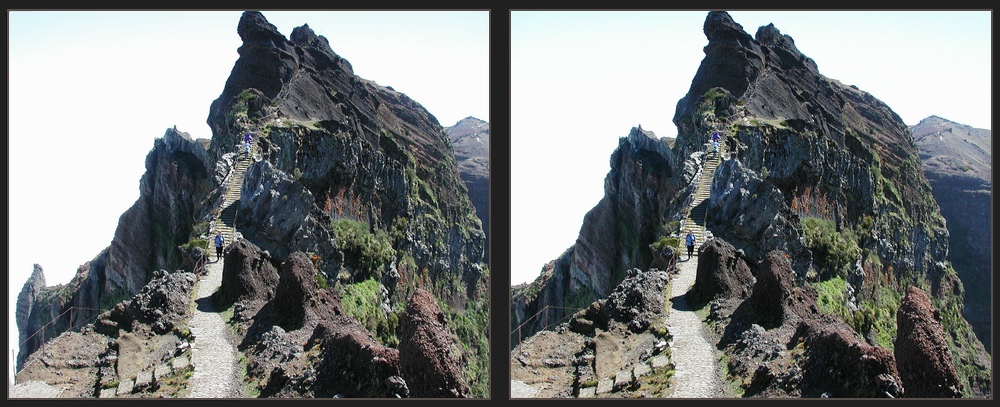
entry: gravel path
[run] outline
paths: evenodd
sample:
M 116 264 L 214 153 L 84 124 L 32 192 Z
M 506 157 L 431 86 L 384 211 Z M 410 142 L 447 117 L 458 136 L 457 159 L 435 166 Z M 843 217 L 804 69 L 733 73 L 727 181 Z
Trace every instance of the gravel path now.
M 190 329 L 195 338 L 193 353 L 194 374 L 191 383 L 189 398 L 240 398 L 241 381 L 235 376 L 238 371 L 234 357 L 235 349 L 231 341 L 232 334 L 229 327 L 213 304 L 210 297 L 221 285 L 224 261 L 217 261 L 206 264 L 207 275 L 202 277 L 198 285 L 198 297 L 196 310 L 190 324 Z
M 675 391 L 670 398 L 716 398 L 725 397 L 720 371 L 715 354 L 714 347 L 707 338 L 706 326 L 688 305 L 684 295 L 694 283 L 697 269 L 697 256 L 678 262 L 679 273 L 672 279 L 670 299 L 673 304 L 667 322 L 669 332 L 674 336 L 671 346 L 671 359 L 675 365 L 674 387 Z

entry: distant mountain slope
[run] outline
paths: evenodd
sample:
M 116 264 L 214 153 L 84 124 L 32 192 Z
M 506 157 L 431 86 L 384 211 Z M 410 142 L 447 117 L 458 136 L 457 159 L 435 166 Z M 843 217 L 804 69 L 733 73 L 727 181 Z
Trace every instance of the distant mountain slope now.
M 954 266 L 966 289 L 966 305 L 964 313 L 987 350 L 991 350 L 992 316 L 992 189 L 991 130 L 974 128 L 935 116 L 931 116 L 910 127 L 919 150 L 925 174 L 932 188 L 932 192 L 947 222 L 950 238 L 950 248 L 947 258 Z
M 976 179 L 984 183 L 987 190 L 991 186 L 992 170 L 991 150 L 992 132 L 988 129 L 979 129 L 935 116 L 929 116 L 910 128 L 924 164 L 925 171 L 939 177 L 943 176 Z M 932 184 L 936 181 L 931 179 Z
M 459 173 L 469 192 L 469 196 L 476 209 L 476 213 L 482 223 L 484 232 L 486 236 L 486 256 L 488 260 L 490 237 L 489 230 L 490 223 L 489 210 L 490 198 L 489 194 L 490 182 L 489 164 L 490 146 L 490 127 L 488 122 L 472 117 L 466 117 L 452 126 L 444 128 L 455 151 Z

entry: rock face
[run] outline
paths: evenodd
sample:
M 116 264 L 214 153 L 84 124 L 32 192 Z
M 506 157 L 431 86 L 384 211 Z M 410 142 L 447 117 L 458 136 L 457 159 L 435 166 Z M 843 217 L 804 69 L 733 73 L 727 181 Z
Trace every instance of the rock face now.
M 949 233 L 949 250 L 947 258 L 953 265 L 965 288 L 966 303 L 963 315 L 973 326 L 975 332 L 987 351 L 991 350 L 992 316 L 992 228 L 992 188 L 991 131 L 958 124 L 936 116 L 926 118 L 910 128 L 920 152 L 923 170 L 931 186 L 934 198 L 940 207 L 942 216 L 946 219 Z
M 486 239 L 486 259 L 489 254 L 490 219 L 489 214 L 490 192 L 490 132 L 489 123 L 473 117 L 466 117 L 452 126 L 446 127 L 445 130 L 454 149 L 458 164 L 458 170 L 467 189 L 471 200 L 476 209 L 476 213 L 482 224 Z
M 178 248 L 188 242 L 196 224 L 192 221 L 207 212 L 197 204 L 204 199 L 217 200 L 220 195 L 210 195 L 209 190 L 215 180 L 209 170 L 208 156 L 202 144 L 185 133 L 170 128 L 161 139 L 157 139 L 146 158 L 146 172 L 140 181 L 140 197 L 121 217 L 110 246 L 79 268 L 75 277 L 66 286 L 44 287 L 34 275 L 26 282 L 20 298 L 26 300 L 18 305 L 19 315 L 25 314 L 18 322 L 19 333 L 35 332 L 51 321 L 50 332 L 56 333 L 66 331 L 74 323 L 68 319 L 71 314 L 79 321 L 97 317 L 101 304 L 112 304 L 128 299 L 137 294 L 150 280 L 155 270 L 177 270 L 194 263 L 192 251 Z M 29 354 L 41 346 L 41 337 L 23 338 L 18 354 L 19 366 Z M 74 313 L 65 312 L 74 307 Z
M 778 187 L 762 178 L 759 174 L 743 165 L 740 160 L 727 160 L 716 169 L 707 211 L 709 228 L 714 235 L 722 237 L 744 250 L 749 258 L 756 259 L 773 250 L 781 250 L 792 255 L 796 270 L 803 274 L 799 279 L 805 279 L 805 273 L 811 268 L 812 254 L 805 244 L 798 214 L 785 204 L 782 191 Z
M 489 396 L 489 273 L 484 258 L 486 236 L 459 171 L 456 155 L 446 132 L 431 113 L 405 95 L 354 75 L 350 63 L 333 52 L 328 41 L 305 25 L 295 28 L 287 39 L 257 11 L 244 12 L 236 29 L 244 45 L 221 94 L 210 108 L 208 123 L 214 132 L 211 140 L 192 140 L 187 134 L 171 128 L 149 153 L 137 203 L 123 215 L 111 246 L 79 269 L 76 278 L 66 286 L 46 287 L 40 267 L 24 286 L 17 305 L 20 332 L 34 332 L 50 321 L 44 339 L 51 339 L 93 317 L 96 335 L 116 335 L 128 325 L 147 326 L 149 338 L 133 335 L 135 343 L 164 340 L 176 347 L 175 357 L 159 359 L 171 363 L 185 353 L 184 316 L 156 323 L 156 314 L 129 321 L 126 300 L 139 301 L 159 269 L 195 276 L 203 272 L 207 248 L 224 206 L 238 208 L 234 234 L 226 250 L 222 286 L 212 299 L 219 308 L 233 310 L 231 323 L 246 361 L 247 389 L 266 397 L 409 397 L 440 378 L 410 367 L 411 377 L 401 373 L 401 361 L 421 357 L 397 350 L 407 303 L 419 289 L 440 308 L 421 308 L 408 318 L 438 318 L 436 338 L 451 338 L 453 354 L 435 355 L 455 369 L 448 376 L 458 394 L 467 398 Z M 237 139 L 248 132 L 254 136 L 254 156 L 249 165 L 237 156 Z M 173 397 L 142 379 L 126 392 L 131 395 Z M 44 342 L 41 335 L 27 339 L 19 355 L 19 365 Z M 171 380 L 176 390 L 192 379 L 179 369 Z M 189 307 L 190 292 L 169 291 Z M 98 317 L 99 309 L 115 303 L 110 318 Z M 102 367 L 120 370 L 126 363 L 119 358 Z M 80 397 L 123 395 L 125 389 Z M 236 202 L 226 192 L 239 186 Z M 175 313 L 162 305 L 163 317 Z M 68 313 L 71 308 L 96 311 Z
M 746 397 L 905 397 L 911 395 L 897 368 L 890 338 L 896 337 L 899 300 L 910 286 L 928 287 L 927 293 L 942 309 L 941 326 L 951 336 L 953 347 L 936 350 L 956 362 L 963 397 L 991 397 L 991 358 L 960 312 L 965 306 L 965 288 L 947 258 L 950 235 L 923 169 L 913 133 L 888 106 L 862 90 L 822 76 L 815 63 L 797 49 L 792 38 L 771 25 L 760 27 L 752 37 L 724 11 L 711 11 L 706 18 L 703 30 L 709 42 L 688 94 L 678 102 L 673 122 L 678 128 L 677 140 L 656 140 L 649 132 L 634 128 L 614 152 L 605 185 L 605 196 L 585 218 L 577 242 L 547 265 L 533 283 L 511 287 L 512 345 L 532 342 L 532 333 L 545 328 L 540 311 L 563 307 L 571 309 L 556 320 L 579 308 L 598 316 L 587 304 L 607 297 L 629 269 L 666 264 L 656 247 L 679 244 L 678 225 L 685 222 L 704 168 L 707 135 L 719 131 L 726 154 L 712 176 L 705 223 L 709 240 L 700 250 L 697 282 L 691 296 L 709 307 L 709 327 L 717 336 L 716 348 L 726 356 L 730 383 Z M 566 329 L 578 334 L 590 329 L 585 321 L 574 319 Z M 524 352 L 514 349 L 511 365 Z
M 782 34 L 772 25 L 760 27 L 753 39 L 725 13 L 710 13 L 704 27 L 709 41 L 705 57 L 687 96 L 679 102 L 674 121 L 679 129 L 678 146 L 697 146 L 705 133 L 719 127 L 719 120 L 727 125 L 720 129 L 736 159 L 781 193 L 782 199 L 762 199 L 780 208 L 785 205 L 799 218 L 811 217 L 832 220 L 837 229 L 855 229 L 867 219 L 873 224 L 858 232 L 858 246 L 868 248 L 881 259 L 882 266 L 935 278 L 936 264 L 947 253 L 947 231 L 919 165 L 920 159 L 907 128 L 888 106 L 864 92 L 819 75 L 814 62 L 797 50 L 791 37 Z M 778 238 L 791 247 L 780 248 L 793 256 L 801 280 L 806 278 L 792 228 L 779 222 L 758 224 L 735 221 L 725 209 L 716 205 L 716 193 L 708 214 L 709 229 L 732 242 Z M 733 188 L 722 192 L 747 196 L 747 188 Z M 756 258 L 770 250 L 771 242 L 766 242 Z M 785 218 L 794 225 L 799 219 Z M 734 99 L 742 102 L 742 107 L 733 104 Z M 769 220 L 767 212 L 759 215 Z M 712 188 L 723 188 L 717 182 Z
M 287 41 L 260 13 L 246 12 L 237 28 L 244 41 L 239 58 L 222 94 L 212 105 L 209 122 L 213 129 L 212 156 L 221 157 L 235 149 L 233 139 L 247 132 L 260 135 L 258 143 L 265 159 L 249 167 L 239 203 L 242 234 L 281 261 L 294 250 L 314 252 L 325 260 L 319 267 L 332 279 L 353 271 L 339 263 L 341 247 L 330 246 L 330 220 L 347 219 L 365 222 L 371 229 L 392 232 L 393 247 L 411 257 L 417 265 L 427 268 L 427 277 L 418 276 L 417 269 L 400 270 L 429 284 L 432 279 L 461 279 L 464 285 L 462 292 L 434 293 L 457 305 L 484 292 L 483 259 L 485 236 L 457 171 L 457 160 L 443 129 L 434 116 L 405 95 L 355 76 L 349 63 L 331 50 L 326 38 L 316 35 L 307 25 L 295 28 Z
M 902 380 L 907 392 L 907 397 L 918 398 L 952 398 L 961 397 L 961 383 L 957 372 L 948 352 L 948 342 L 943 328 L 940 324 L 940 312 L 935 310 L 927 293 L 916 287 L 910 287 L 897 314 L 898 335 L 895 341 L 895 356 Z
M 676 197 L 689 177 L 676 167 L 674 154 L 669 148 L 665 139 L 656 138 L 654 133 L 634 127 L 628 136 L 620 139 L 618 148 L 611 157 L 611 170 L 605 179 L 605 197 L 586 215 L 576 243 L 545 269 L 540 277 L 530 284 L 513 289 L 511 306 L 511 330 L 519 328 L 528 334 L 535 332 L 542 326 L 538 319 L 528 320 L 548 305 L 559 305 L 549 318 L 553 320 L 563 319 L 578 309 L 586 308 L 594 299 L 606 297 L 625 277 L 626 272 L 637 266 L 642 269 L 662 260 L 649 247 L 664 231 L 664 223 L 671 218 L 661 219 L 662 214 L 677 213 L 685 203 Z

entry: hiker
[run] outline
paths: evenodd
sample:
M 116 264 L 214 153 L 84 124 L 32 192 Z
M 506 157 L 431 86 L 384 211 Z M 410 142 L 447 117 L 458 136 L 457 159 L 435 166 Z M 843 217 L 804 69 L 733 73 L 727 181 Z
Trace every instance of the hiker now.
M 712 144 L 713 153 L 717 155 L 718 154 L 719 146 L 719 141 L 720 139 L 718 131 L 715 131 L 712 136 L 712 140 L 711 144 Z
M 245 158 L 249 158 L 251 147 L 251 136 L 250 132 L 247 132 L 244 137 L 244 142 Z
M 695 241 L 696 239 L 694 234 L 688 228 L 686 237 L 685 237 L 688 255 L 688 261 L 692 257 L 694 249 Z
M 217 235 L 215 237 L 215 242 L 217 258 L 217 262 L 221 259 L 225 242 L 224 238 L 221 231 L 217 231 Z

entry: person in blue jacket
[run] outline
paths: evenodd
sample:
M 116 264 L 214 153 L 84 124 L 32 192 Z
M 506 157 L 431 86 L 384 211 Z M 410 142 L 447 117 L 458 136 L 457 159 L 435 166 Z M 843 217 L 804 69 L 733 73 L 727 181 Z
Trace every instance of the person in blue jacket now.
M 224 236 L 223 236 L 221 231 L 217 231 L 217 235 L 215 237 L 215 244 L 217 257 L 217 261 L 221 260 L 222 255 L 225 242 Z
M 688 261 L 692 257 L 696 238 L 694 234 L 689 229 L 685 238 L 686 242 L 688 257 Z

